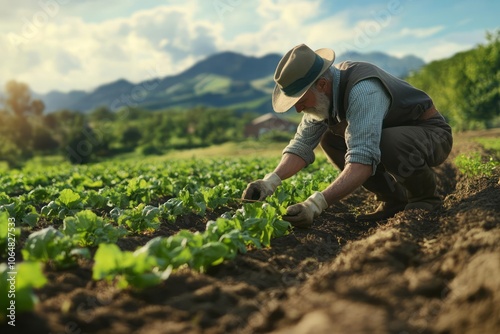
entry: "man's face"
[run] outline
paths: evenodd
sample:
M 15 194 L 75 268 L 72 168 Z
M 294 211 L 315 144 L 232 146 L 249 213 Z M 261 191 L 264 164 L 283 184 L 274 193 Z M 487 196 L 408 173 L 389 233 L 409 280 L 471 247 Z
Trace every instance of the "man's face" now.
M 303 112 L 309 115 L 313 119 L 318 121 L 322 121 L 328 118 L 330 106 L 330 101 L 328 97 L 325 93 L 320 91 L 313 85 L 308 91 L 295 105 L 296 111 L 299 112 Z

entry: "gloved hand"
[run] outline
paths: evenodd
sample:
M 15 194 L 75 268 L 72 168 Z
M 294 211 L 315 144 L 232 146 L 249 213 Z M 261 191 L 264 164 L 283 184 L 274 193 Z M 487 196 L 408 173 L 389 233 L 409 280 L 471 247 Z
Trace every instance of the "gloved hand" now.
M 292 205 L 287 208 L 286 216 L 283 216 L 283 220 L 290 222 L 293 226 L 298 227 L 309 227 L 312 223 L 314 218 L 316 217 L 324 210 L 329 206 L 321 192 L 316 192 L 312 195 L 304 202 Z
M 248 184 L 247 188 L 244 191 L 242 197 L 243 199 L 256 200 L 260 201 L 273 194 L 277 187 L 281 184 L 281 180 L 277 174 L 273 172 L 273 173 L 266 174 L 264 178 L 255 181 Z

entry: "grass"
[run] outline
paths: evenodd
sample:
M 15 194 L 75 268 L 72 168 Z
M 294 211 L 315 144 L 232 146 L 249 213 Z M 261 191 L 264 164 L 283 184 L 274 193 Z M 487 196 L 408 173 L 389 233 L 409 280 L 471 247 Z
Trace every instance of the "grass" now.
M 475 153 L 468 155 L 462 154 L 456 157 L 454 162 L 460 171 L 464 174 L 470 176 L 492 176 L 495 170 L 500 164 L 497 160 L 495 160 L 491 157 L 486 161 L 481 157 L 479 153 Z
M 171 151 L 163 156 L 167 158 L 179 159 L 194 158 L 209 158 L 220 157 L 224 158 L 229 157 L 281 157 L 281 152 L 286 145 L 285 143 L 266 143 L 254 141 L 246 141 L 248 142 L 236 143 L 231 142 L 218 145 L 214 145 L 210 147 L 177 151 Z
M 475 141 L 482 145 L 486 150 L 494 151 L 499 158 L 500 154 L 500 138 L 498 137 L 477 137 L 473 139 Z
M 238 143 L 231 142 L 218 145 L 214 145 L 204 148 L 193 149 L 178 151 L 171 151 L 162 156 L 169 159 L 209 158 L 214 158 L 219 157 L 223 158 L 240 157 L 246 157 L 250 158 L 254 157 L 271 158 L 275 157 L 278 161 L 281 158 L 283 149 L 285 148 L 288 143 L 278 142 L 245 141 Z M 319 147 L 315 151 L 316 157 L 324 156 L 323 152 Z
M 281 157 L 282 151 L 288 143 L 278 143 L 262 142 L 250 140 L 238 143 L 232 142 L 202 148 L 179 150 L 171 150 L 162 155 L 144 155 L 136 151 L 122 154 L 107 158 L 101 158 L 93 163 L 99 163 L 116 160 L 123 161 L 129 161 L 132 163 L 145 160 L 152 161 L 158 161 L 188 159 L 217 158 L 236 158 L 245 157 L 250 158 L 254 157 L 271 158 L 276 158 L 278 163 Z M 46 156 L 37 156 L 28 160 L 23 164 L 23 168 L 46 166 L 59 166 L 62 168 L 72 167 L 65 157 L 60 155 L 48 155 Z M 7 172 L 10 168 L 6 162 L 0 161 L 0 172 Z
M 3 173 L 8 171 L 9 170 L 9 166 L 7 162 L 3 161 L 0 161 L 0 173 Z
M 460 171 L 466 175 L 471 176 L 491 176 L 500 165 L 499 159 L 500 155 L 500 142 L 499 137 L 483 136 L 473 137 L 473 141 L 478 143 L 493 156 L 486 158 L 482 156 L 477 152 L 473 152 L 468 154 L 462 154 L 456 157 L 454 162 Z

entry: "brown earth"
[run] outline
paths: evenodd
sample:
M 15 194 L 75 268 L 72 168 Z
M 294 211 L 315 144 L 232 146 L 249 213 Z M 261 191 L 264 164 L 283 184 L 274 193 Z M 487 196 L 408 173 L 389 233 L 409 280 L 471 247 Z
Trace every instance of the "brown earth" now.
M 492 177 L 463 177 L 451 162 L 457 154 L 473 150 L 485 152 L 466 135 L 456 136 L 456 144 L 448 161 L 437 169 L 440 193 L 445 197 L 443 208 L 431 213 L 417 211 L 403 212 L 388 220 L 372 224 L 354 222 L 355 213 L 372 210 L 376 204 L 368 192 L 361 189 L 341 203 L 330 208 L 308 229 L 296 229 L 288 235 L 274 240 L 271 248 L 251 250 L 202 274 L 183 269 L 176 272 L 162 285 L 140 291 L 121 291 L 104 282 L 96 282 L 91 279 L 91 263 L 83 263 L 79 269 L 63 271 L 45 270 L 50 283 L 36 292 L 40 300 L 34 312 L 17 315 L 15 332 L 31 333 L 327 333 L 500 333 L 500 170 Z M 156 235 L 168 236 L 182 228 L 202 230 L 207 219 L 194 216 L 179 218 L 177 225 L 164 223 Z M 146 242 L 151 236 L 122 239 L 118 244 L 121 248 L 132 250 Z M 13 328 L 2 325 L 0 329 L 4 334 Z M 210 213 L 208 219 L 215 219 L 221 213 Z M 500 136 L 500 130 L 487 134 Z

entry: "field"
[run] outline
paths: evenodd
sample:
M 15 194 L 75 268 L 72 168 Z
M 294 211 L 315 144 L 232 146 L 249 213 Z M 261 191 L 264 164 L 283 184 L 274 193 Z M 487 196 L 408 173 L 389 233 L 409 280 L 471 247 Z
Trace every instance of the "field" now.
M 338 173 L 323 157 L 294 178 L 287 180 L 268 204 L 240 202 L 239 198 L 246 184 L 272 170 L 280 157 L 261 153 L 258 158 L 241 155 L 231 158 L 211 159 L 196 151 L 196 159 L 168 157 L 106 162 L 77 168 L 61 163 L 41 169 L 32 164 L 19 171 L 5 171 L 0 174 L 0 201 L 2 229 L 12 220 L 17 224 L 15 260 L 18 270 L 18 291 L 15 332 L 58 333 L 421 333 L 500 333 L 500 148 L 500 129 L 488 131 L 456 135 L 452 155 L 437 171 L 440 192 L 445 198 L 443 209 L 428 213 L 417 211 L 403 212 L 388 220 L 372 224 L 355 222 L 356 215 L 373 209 L 377 205 L 369 193 L 361 189 L 323 213 L 309 229 L 293 229 L 280 219 L 286 205 L 307 198 L 310 193 L 329 184 Z M 20 312 L 21 302 L 29 309 L 31 292 L 38 300 L 31 311 Z M 3 312 L 2 333 L 14 332 Z M 2 263 L 7 263 L 8 253 L 1 253 Z M 3 268 L 1 285 L 5 283 L 7 270 Z M 2 294 L 2 311 L 8 303 Z M 8 288 L 3 285 L 0 289 L 3 295 Z

